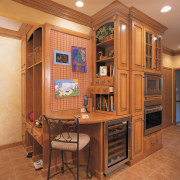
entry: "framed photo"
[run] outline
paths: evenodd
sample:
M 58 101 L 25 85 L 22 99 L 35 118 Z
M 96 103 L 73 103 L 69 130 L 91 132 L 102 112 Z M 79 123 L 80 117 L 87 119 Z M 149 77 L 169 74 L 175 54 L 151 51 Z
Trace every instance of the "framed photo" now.
M 56 98 L 61 98 L 75 96 L 79 96 L 79 88 L 78 79 L 63 79 L 61 80 L 56 80 L 54 81 L 55 87 L 55 92 Z
M 73 72 L 87 72 L 86 65 L 86 48 L 82 48 L 74 46 L 72 46 L 72 60 Z
M 100 66 L 100 76 L 107 76 L 107 66 Z
M 71 64 L 71 53 L 70 52 L 66 52 L 55 50 L 54 51 L 54 64 L 62 65 L 66 65 L 70 66 Z

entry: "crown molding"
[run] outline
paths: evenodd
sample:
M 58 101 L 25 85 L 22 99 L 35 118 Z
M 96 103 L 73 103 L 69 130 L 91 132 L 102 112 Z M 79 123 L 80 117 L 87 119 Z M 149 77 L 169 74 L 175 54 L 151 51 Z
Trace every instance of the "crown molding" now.
M 19 31 L 16 31 L 3 28 L 0 28 L 0 36 L 2 36 L 10 38 L 17 39 L 21 40 L 24 35 L 26 35 L 26 34 L 30 29 L 32 26 L 28 24 L 23 23 L 20 28 Z
M 54 15 L 67 20 L 75 22 L 79 24 L 85 25 L 86 26 L 91 27 L 91 17 L 85 14 L 79 12 L 70 8 L 64 6 L 50 0 L 12 0 L 15 2 L 31 7 L 44 12 Z
M 130 18 L 134 18 L 143 23 L 149 26 L 162 34 L 168 29 L 168 28 L 156 21 L 142 12 L 137 9 L 133 7 L 129 8 L 129 16 Z
M 163 47 L 163 53 L 173 56 L 175 56 L 180 55 L 180 50 L 173 50 L 169 48 L 165 47 Z
M 124 18 L 128 20 L 129 8 L 117 0 L 114 1 L 110 4 L 92 16 L 92 25 L 93 27 L 97 25 L 101 22 L 102 24 L 102 21 L 107 19 L 110 18 L 111 18 L 115 15 L 119 15 Z

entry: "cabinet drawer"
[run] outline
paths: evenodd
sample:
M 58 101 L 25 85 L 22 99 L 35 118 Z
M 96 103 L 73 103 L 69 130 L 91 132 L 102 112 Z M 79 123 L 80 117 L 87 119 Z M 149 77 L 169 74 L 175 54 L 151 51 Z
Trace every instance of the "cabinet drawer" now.
M 113 85 L 113 77 L 110 77 L 106 78 L 106 85 L 114 86 Z
M 33 136 L 36 141 L 37 141 L 41 146 L 43 141 L 42 138 L 42 133 L 38 132 L 34 127 L 33 129 Z
M 102 86 L 101 89 L 101 94 L 109 94 L 109 87 L 107 86 Z
M 26 121 L 26 131 L 28 131 L 31 135 L 32 133 L 32 126 L 28 123 Z
M 105 85 L 106 83 L 106 78 L 101 78 L 100 81 L 100 85 Z
M 158 132 L 157 132 L 148 136 L 147 135 L 144 139 L 144 152 L 146 156 L 147 156 L 155 152 L 160 149 L 161 149 L 162 145 L 162 132 L 160 131 Z
M 101 94 L 102 90 L 101 86 L 96 86 L 96 94 Z
M 98 78 L 96 78 L 95 83 L 97 85 L 101 84 L 100 83 L 100 79 Z

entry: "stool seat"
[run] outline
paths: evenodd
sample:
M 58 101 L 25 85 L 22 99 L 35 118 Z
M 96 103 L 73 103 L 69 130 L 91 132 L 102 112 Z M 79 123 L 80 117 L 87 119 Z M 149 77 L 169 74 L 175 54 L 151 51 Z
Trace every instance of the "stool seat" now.
M 64 132 L 64 133 L 57 135 L 53 141 L 51 143 L 52 148 L 55 149 L 65 151 L 77 151 L 77 143 L 74 142 L 77 142 L 77 133 L 70 133 Z M 79 133 L 79 150 L 83 149 L 90 141 L 90 137 L 87 134 Z

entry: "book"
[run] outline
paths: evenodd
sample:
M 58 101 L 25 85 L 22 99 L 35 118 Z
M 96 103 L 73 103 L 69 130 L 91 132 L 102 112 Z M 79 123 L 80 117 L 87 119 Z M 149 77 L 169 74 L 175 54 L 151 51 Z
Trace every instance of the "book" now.
M 111 103 L 111 112 L 115 111 L 114 110 L 114 106 L 113 97 L 112 95 L 110 99 Z

